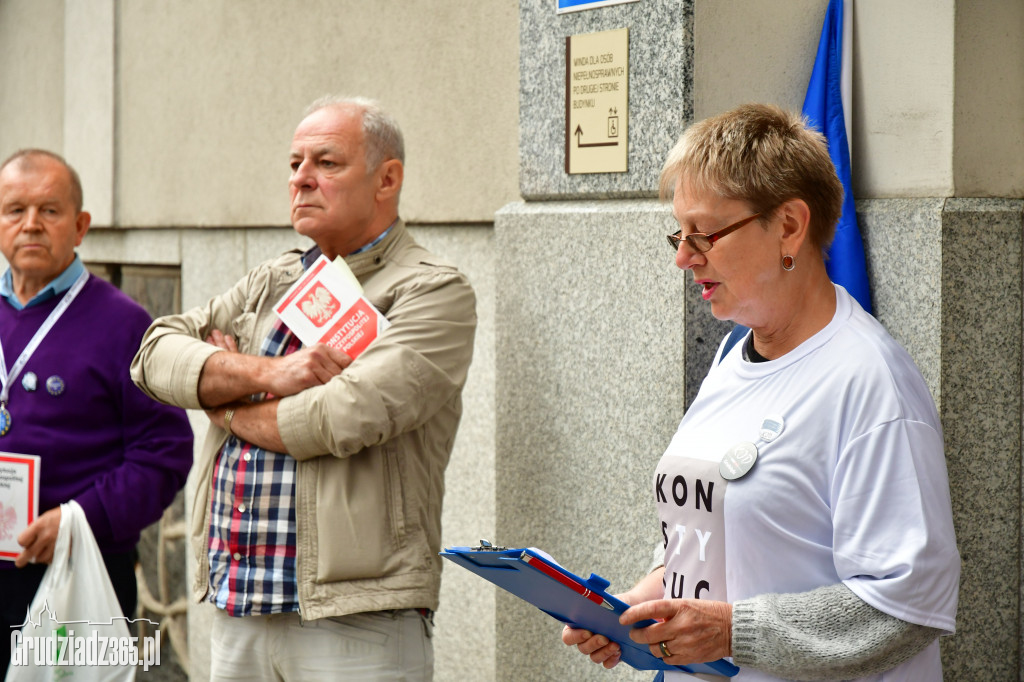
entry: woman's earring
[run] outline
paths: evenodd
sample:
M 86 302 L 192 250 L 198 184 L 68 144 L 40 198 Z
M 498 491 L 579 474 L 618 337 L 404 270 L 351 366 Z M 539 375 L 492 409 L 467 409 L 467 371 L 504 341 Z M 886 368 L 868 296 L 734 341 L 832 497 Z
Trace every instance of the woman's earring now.
M 782 259 L 782 266 L 785 271 L 790 271 L 794 270 L 795 266 L 795 261 L 792 256 L 787 254 Z

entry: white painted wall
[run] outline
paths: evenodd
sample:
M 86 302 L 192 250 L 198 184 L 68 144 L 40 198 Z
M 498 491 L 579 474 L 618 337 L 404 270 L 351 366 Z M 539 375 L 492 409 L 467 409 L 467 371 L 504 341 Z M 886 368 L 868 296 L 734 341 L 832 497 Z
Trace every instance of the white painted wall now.
M 63 145 L 64 33 L 63 0 L 0 0 L 0 161 L 22 147 L 39 147 L 60 151 Z
M 1024 39 L 1024 3 L 1020 0 L 973 0 L 958 3 L 956 10 L 956 46 L 954 174 L 958 196 L 1024 197 Z
M 859 198 L 951 196 L 955 194 L 953 175 L 953 152 L 954 0 L 855 0 L 854 9 L 854 192 Z
M 1024 132 L 1024 59 L 1019 38 L 1024 27 L 1024 6 L 1017 0 L 988 0 L 977 7 L 952 0 L 853 0 L 853 136 L 854 192 L 860 198 L 972 195 L 988 191 L 1000 196 L 1021 196 L 1024 183 Z M 695 3 L 695 117 L 700 119 L 747 101 L 769 101 L 793 109 L 801 108 L 827 4 L 824 0 L 720 0 Z M 954 83 L 971 95 L 956 98 L 962 109 L 954 136 Z M 971 57 L 970 66 L 956 81 L 954 68 Z M 997 149 L 1001 164 L 986 163 Z M 955 138 L 963 141 L 953 155 Z M 953 30 L 958 16 L 963 27 Z
M 129 226 L 172 225 L 287 225 L 288 146 L 305 105 L 325 93 L 360 94 L 378 99 L 398 118 L 407 139 L 407 169 L 401 212 L 407 221 L 492 221 L 494 210 L 518 197 L 518 16 L 515 2 L 470 3 L 442 0 L 424 3 L 311 0 L 298 4 L 267 0 L 179 0 L 173 3 L 131 2 L 119 3 L 118 84 L 117 222 Z

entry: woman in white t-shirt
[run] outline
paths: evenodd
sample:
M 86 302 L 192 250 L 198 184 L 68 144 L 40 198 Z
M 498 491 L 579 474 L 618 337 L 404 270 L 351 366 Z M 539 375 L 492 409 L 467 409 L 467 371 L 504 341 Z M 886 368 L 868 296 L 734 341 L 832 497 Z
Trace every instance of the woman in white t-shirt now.
M 938 636 L 954 632 L 960 562 L 955 542 L 941 429 L 932 397 L 911 358 L 843 288 L 829 281 L 824 258 L 840 217 L 843 193 L 824 140 L 801 117 L 772 106 L 750 104 L 690 126 L 669 155 L 661 175 L 662 196 L 670 195 L 680 230 L 669 237 L 680 269 L 689 270 L 716 318 L 735 321 L 751 330 L 733 347 L 724 342 L 700 390 L 659 463 L 652 481 L 662 534 L 658 568 L 620 598 L 633 606 L 622 617 L 626 625 L 650 618 L 663 621 L 632 633 L 668 664 L 683 665 L 730 657 L 740 668 L 736 680 L 816 679 L 941 680 Z M 619 646 L 600 635 L 566 627 L 561 638 L 607 668 L 619 663 Z M 681 671 L 668 671 L 665 680 L 692 679 Z

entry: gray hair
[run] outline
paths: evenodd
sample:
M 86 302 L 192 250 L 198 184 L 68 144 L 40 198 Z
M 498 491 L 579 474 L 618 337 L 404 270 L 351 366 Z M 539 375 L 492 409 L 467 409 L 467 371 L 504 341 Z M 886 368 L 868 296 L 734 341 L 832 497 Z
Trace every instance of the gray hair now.
M 352 97 L 329 95 L 317 99 L 306 108 L 303 118 L 307 117 L 318 110 L 330 107 L 344 108 L 349 107 L 359 110 L 362 115 L 362 126 L 366 148 L 366 164 L 369 172 L 374 172 L 385 160 L 396 159 L 404 163 L 405 159 L 403 135 L 397 121 L 381 107 L 377 101 L 363 97 Z
M 77 213 L 81 213 L 83 208 L 83 192 L 81 180 L 76 170 L 60 155 L 47 150 L 35 148 L 26 148 L 17 151 L 0 164 L 0 174 L 9 165 L 17 163 L 27 169 L 35 169 L 33 158 L 41 156 L 54 160 L 63 166 L 67 171 L 71 181 L 72 200 Z

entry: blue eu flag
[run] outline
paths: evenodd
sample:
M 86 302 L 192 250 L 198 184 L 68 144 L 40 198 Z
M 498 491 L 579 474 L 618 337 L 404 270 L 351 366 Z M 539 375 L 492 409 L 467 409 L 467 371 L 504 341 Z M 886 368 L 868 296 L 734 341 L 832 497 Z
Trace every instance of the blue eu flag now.
M 813 70 L 803 106 L 803 113 L 812 125 L 827 137 L 830 154 L 844 189 L 843 209 L 829 253 L 827 268 L 830 278 L 845 288 L 868 312 L 872 312 L 863 246 L 858 226 L 851 184 L 850 154 L 845 121 L 842 92 L 844 0 L 830 0 L 826 14 Z

